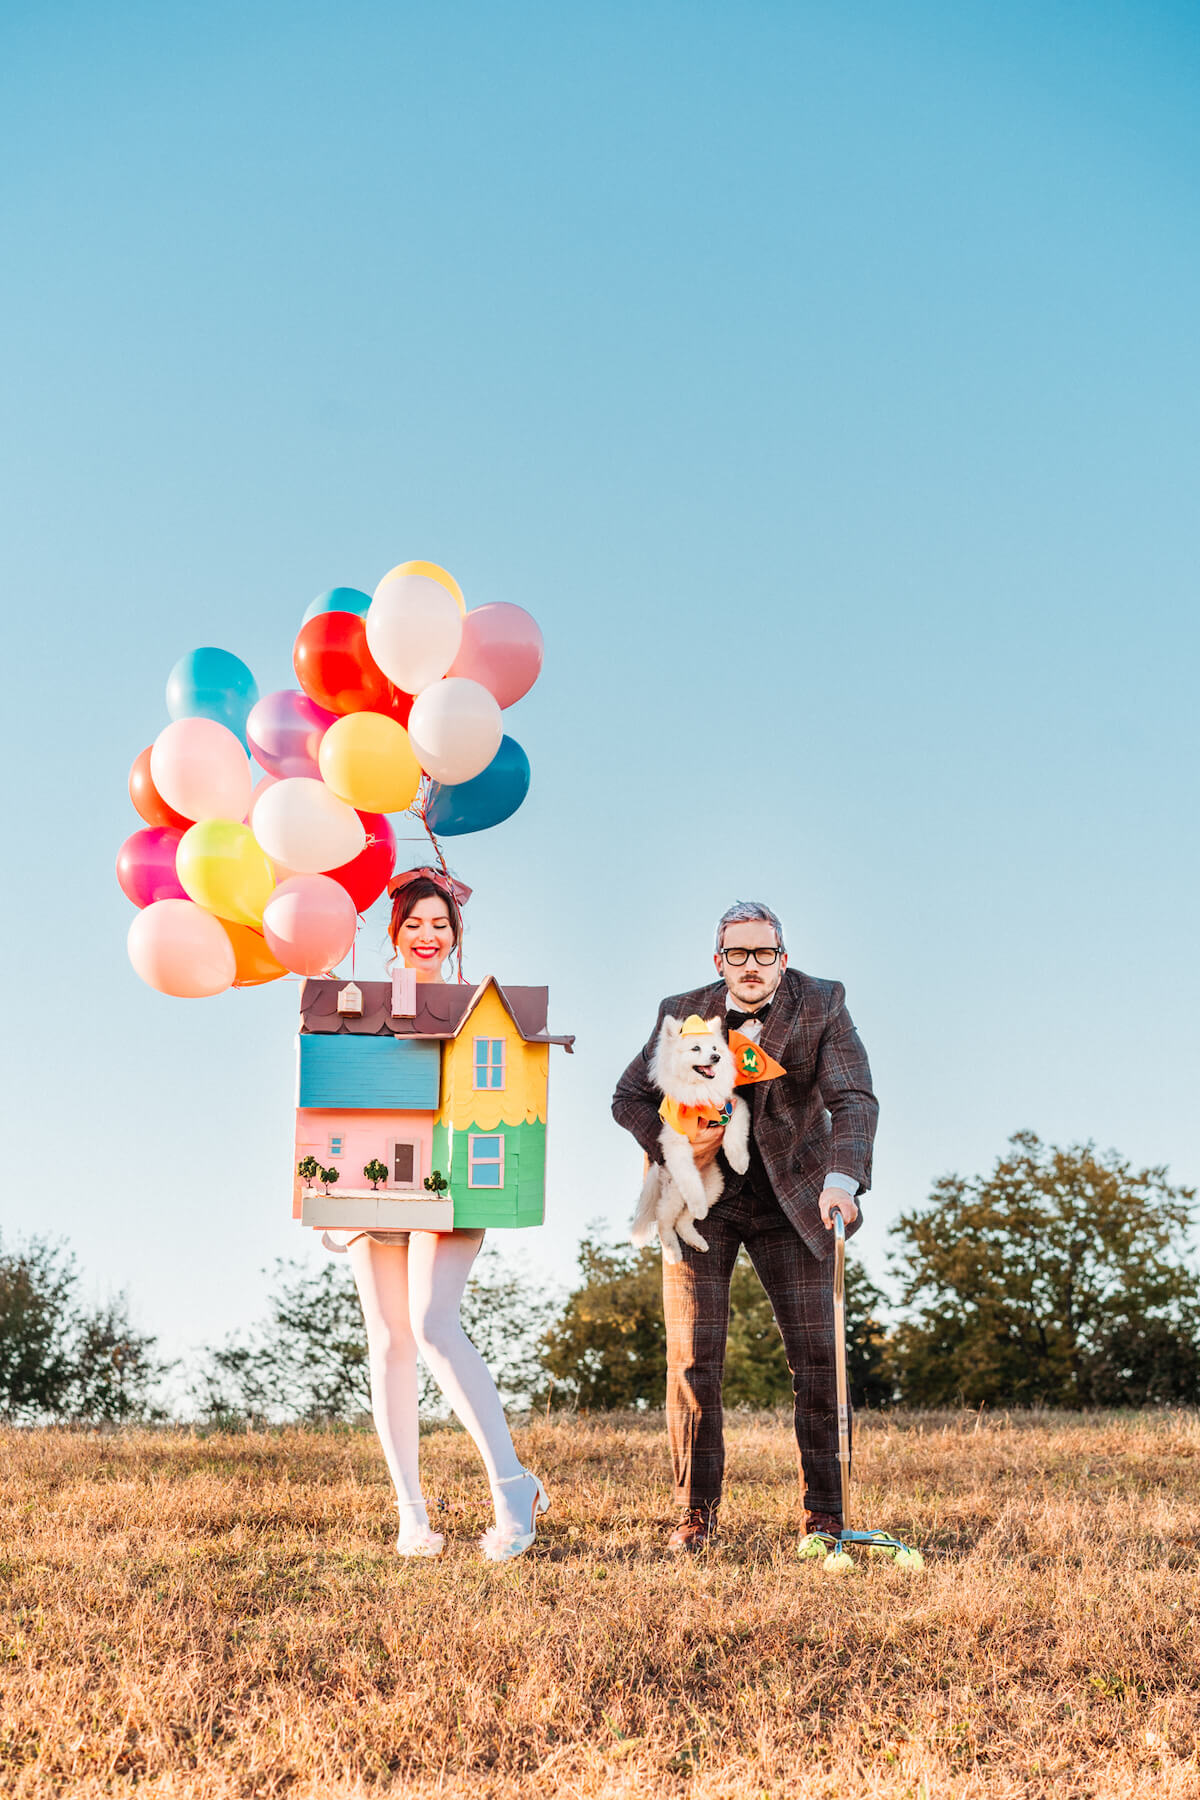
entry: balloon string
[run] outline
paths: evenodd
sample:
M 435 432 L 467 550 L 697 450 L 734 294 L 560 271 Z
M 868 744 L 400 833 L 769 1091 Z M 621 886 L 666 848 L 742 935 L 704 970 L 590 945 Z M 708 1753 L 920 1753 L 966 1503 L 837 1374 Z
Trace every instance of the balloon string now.
M 440 844 L 428 821 L 427 812 L 432 786 L 431 778 L 423 774 L 416 802 L 411 809 L 419 819 L 429 839 L 438 866 L 444 877 L 451 892 L 453 892 L 453 879 Z M 456 945 L 457 980 L 460 984 L 464 981 L 463 970 L 461 934 L 460 928 Z M 461 921 L 461 909 L 459 915 Z

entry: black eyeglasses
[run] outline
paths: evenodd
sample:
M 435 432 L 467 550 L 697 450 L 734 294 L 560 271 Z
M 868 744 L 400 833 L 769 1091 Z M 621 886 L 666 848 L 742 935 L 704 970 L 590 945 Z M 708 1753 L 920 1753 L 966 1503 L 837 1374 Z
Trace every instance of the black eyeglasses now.
M 751 955 L 760 966 L 772 966 L 784 952 L 783 946 L 748 948 L 738 947 L 722 949 L 718 952 L 731 966 L 738 967 L 745 965 Z

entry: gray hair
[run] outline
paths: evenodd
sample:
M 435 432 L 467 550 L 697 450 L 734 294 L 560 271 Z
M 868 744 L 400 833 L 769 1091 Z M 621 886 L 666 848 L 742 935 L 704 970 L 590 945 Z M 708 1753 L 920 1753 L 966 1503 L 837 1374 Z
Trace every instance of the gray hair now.
M 717 923 L 715 948 L 719 951 L 722 946 L 725 927 L 730 924 L 760 920 L 771 925 L 774 929 L 778 946 L 782 948 L 785 942 L 782 924 L 777 915 L 764 903 L 756 901 L 738 901 L 728 908 Z

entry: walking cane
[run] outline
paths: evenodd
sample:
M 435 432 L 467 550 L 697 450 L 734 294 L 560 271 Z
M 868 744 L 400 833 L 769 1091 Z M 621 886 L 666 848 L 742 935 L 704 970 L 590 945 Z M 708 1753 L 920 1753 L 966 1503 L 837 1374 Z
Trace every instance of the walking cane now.
M 848 1546 L 863 1547 L 870 1555 L 889 1559 L 897 1566 L 913 1572 L 925 1566 L 920 1551 L 883 1531 L 855 1531 L 850 1529 L 850 1473 L 851 1451 L 850 1414 L 845 1325 L 845 1226 L 840 1213 L 833 1214 L 834 1241 L 833 1303 L 838 1452 L 842 1509 L 842 1530 L 836 1537 L 815 1532 L 802 1539 L 797 1551 L 803 1559 L 823 1557 L 823 1567 L 830 1572 L 848 1572 L 857 1568 Z

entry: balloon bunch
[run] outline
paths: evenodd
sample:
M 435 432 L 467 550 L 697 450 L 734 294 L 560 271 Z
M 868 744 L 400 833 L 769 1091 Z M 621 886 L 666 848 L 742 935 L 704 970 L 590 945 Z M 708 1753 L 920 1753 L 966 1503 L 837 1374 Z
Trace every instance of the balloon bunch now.
M 132 765 L 128 792 L 145 826 L 128 837 L 117 857 L 117 880 L 138 910 L 127 943 L 134 969 L 150 986 L 176 997 L 202 997 L 295 974 L 312 977 L 332 968 L 351 951 L 360 914 L 381 895 L 393 872 L 397 843 L 387 813 L 410 812 L 434 835 L 460 835 L 499 824 L 517 810 L 529 789 L 529 762 L 521 746 L 503 732 L 502 711 L 528 692 L 542 668 L 542 637 L 536 622 L 519 606 L 497 602 L 468 611 L 454 577 L 430 562 L 405 562 L 387 573 L 373 594 L 337 587 L 315 599 L 304 616 L 292 656 L 299 687 L 260 696 L 252 673 L 227 650 L 201 648 L 180 659 L 167 682 L 168 725 Z

